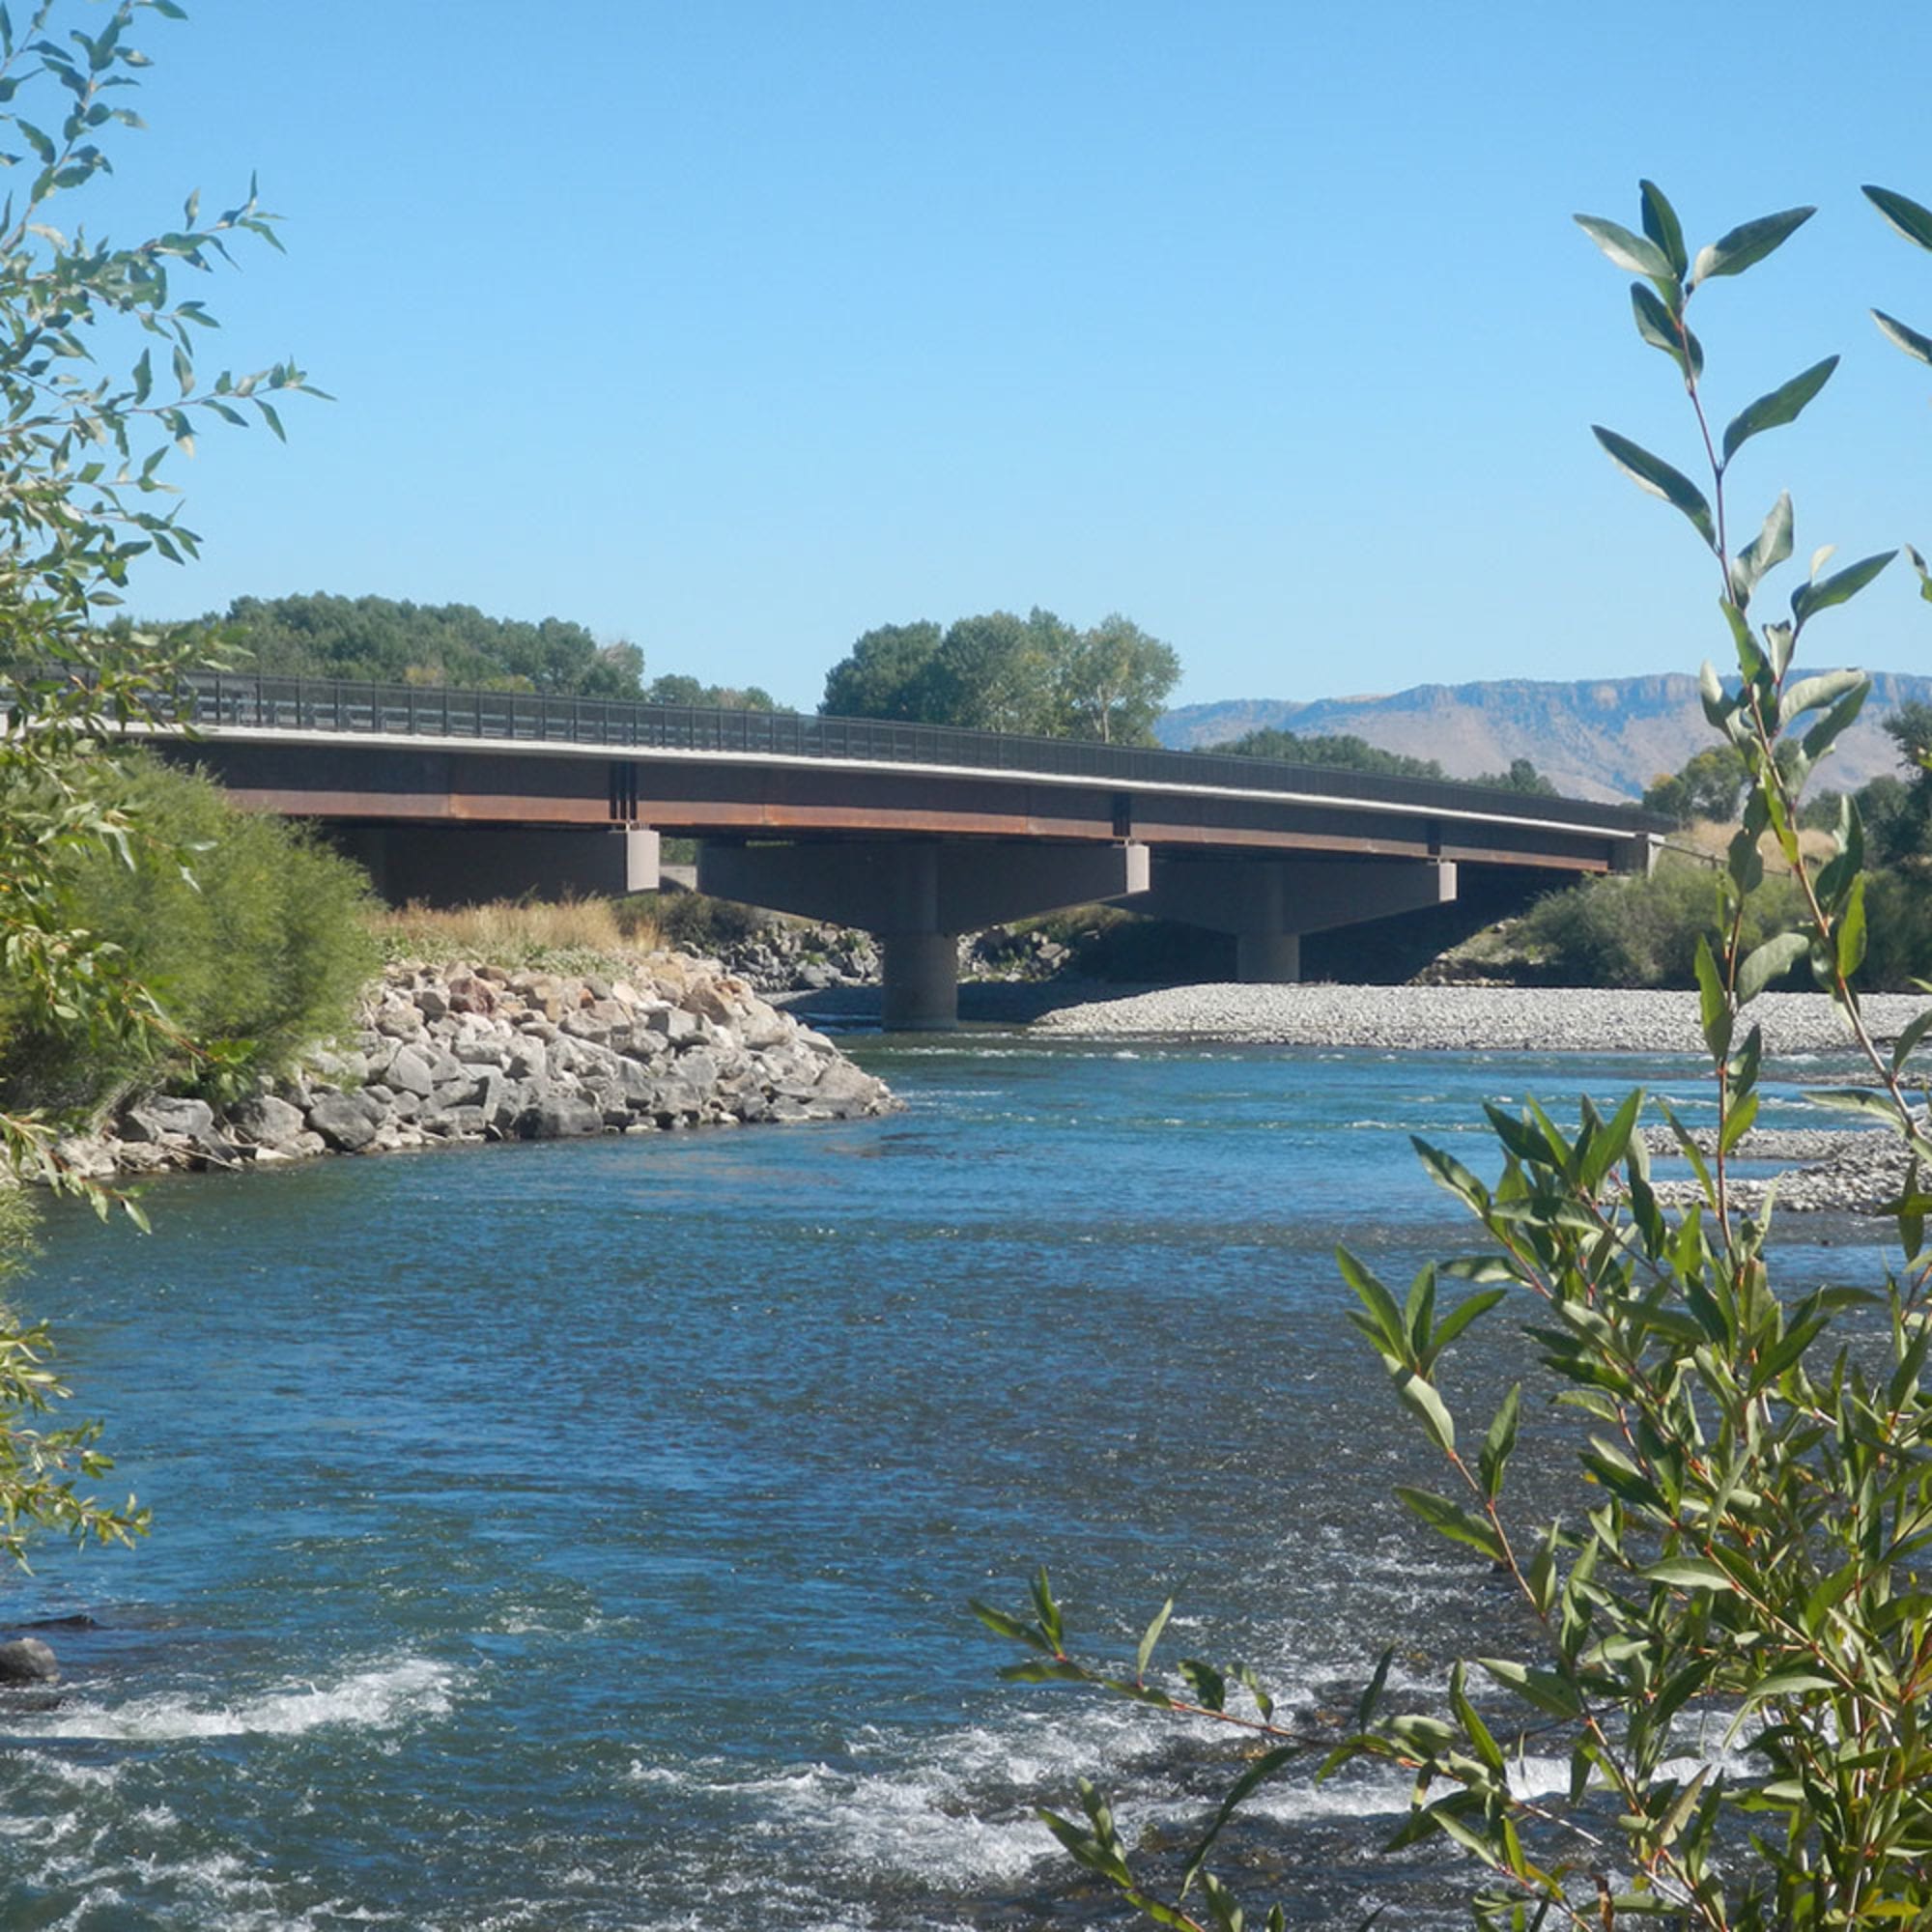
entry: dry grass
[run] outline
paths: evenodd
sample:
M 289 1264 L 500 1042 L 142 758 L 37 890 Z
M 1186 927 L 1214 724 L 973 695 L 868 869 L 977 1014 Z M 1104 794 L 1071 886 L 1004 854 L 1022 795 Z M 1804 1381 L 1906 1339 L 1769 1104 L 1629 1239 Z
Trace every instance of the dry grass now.
M 454 909 L 435 909 L 416 903 L 374 914 L 371 923 L 385 958 L 443 963 L 459 960 L 505 967 L 582 971 L 654 950 L 661 944 L 658 929 L 650 920 L 629 915 L 609 899 L 589 898 L 555 901 L 501 900 Z
M 1739 824 L 1699 820 L 1671 834 L 1664 850 L 1694 853 L 1714 866 L 1722 864 Z M 1821 830 L 1800 830 L 1800 848 L 1808 863 L 1818 864 L 1831 856 L 1833 849 L 1831 835 Z M 1784 874 L 1790 872 L 1774 836 L 1767 832 L 1759 841 L 1768 873 Z

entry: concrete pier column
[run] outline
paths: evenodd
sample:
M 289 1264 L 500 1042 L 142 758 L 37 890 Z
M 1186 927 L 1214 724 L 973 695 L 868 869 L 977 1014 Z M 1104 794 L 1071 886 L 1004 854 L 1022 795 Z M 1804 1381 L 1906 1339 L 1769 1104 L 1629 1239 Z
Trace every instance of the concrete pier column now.
M 881 935 L 883 977 L 882 1025 L 885 1031 L 950 1031 L 957 1026 L 957 935 L 938 932 L 885 933 Z
M 703 893 L 869 930 L 881 940 L 884 971 L 883 1023 L 888 1030 L 949 1030 L 957 1024 L 957 935 L 1013 919 L 1147 890 L 1151 876 L 1148 847 L 1131 841 L 1079 845 L 1028 840 L 901 838 L 750 843 L 706 839 L 699 846 L 696 886 Z
M 1261 984 L 1291 984 L 1298 982 L 1300 976 L 1300 935 L 1295 932 L 1242 931 L 1236 935 L 1236 975 L 1239 982 Z

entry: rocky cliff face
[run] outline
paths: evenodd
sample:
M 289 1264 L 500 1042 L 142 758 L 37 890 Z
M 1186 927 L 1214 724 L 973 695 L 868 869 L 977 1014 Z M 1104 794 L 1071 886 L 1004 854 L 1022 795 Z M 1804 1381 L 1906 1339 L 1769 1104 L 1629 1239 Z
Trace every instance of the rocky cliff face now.
M 365 997 L 355 1033 L 334 1048 L 319 1053 L 283 1088 L 247 1098 L 220 1115 L 200 1099 L 157 1095 L 131 1102 L 95 1139 L 65 1143 L 64 1157 L 99 1179 L 179 1167 L 238 1167 L 332 1152 L 362 1153 L 459 1143 L 848 1119 L 886 1112 L 895 1104 L 884 1084 L 852 1065 L 826 1037 L 772 1008 L 714 962 L 661 952 L 640 963 L 632 979 L 607 979 L 480 968 L 392 966 Z
M 1691 755 L 1715 741 L 1702 712 L 1693 676 L 1659 674 L 1574 683 L 1518 680 L 1419 686 L 1391 696 L 1331 698 L 1309 702 L 1247 699 L 1182 707 L 1167 714 L 1156 727 L 1161 743 L 1177 749 L 1208 749 L 1257 728 L 1284 728 L 1301 735 L 1352 734 L 1388 751 L 1437 760 L 1450 777 L 1466 778 L 1506 770 L 1513 758 L 1527 757 L 1563 791 L 1581 797 L 1634 798 L 1658 776 L 1678 770 Z M 1845 734 L 1814 783 L 1847 791 L 1898 768 L 1895 749 L 1880 727 L 1884 717 L 1904 700 L 1932 701 L 1932 677 L 1874 672 L 1872 696 L 1860 721 Z

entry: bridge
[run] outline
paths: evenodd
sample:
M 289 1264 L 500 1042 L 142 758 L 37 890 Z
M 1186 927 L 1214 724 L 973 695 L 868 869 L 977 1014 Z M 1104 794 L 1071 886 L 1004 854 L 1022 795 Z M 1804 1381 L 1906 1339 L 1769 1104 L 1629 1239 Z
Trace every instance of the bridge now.
M 1665 824 L 1627 808 L 1225 755 L 993 734 L 934 725 L 209 672 L 183 680 L 169 720 L 193 735 L 159 740 L 167 754 L 200 763 L 246 807 L 317 820 L 368 869 L 385 898 L 448 904 L 532 893 L 623 894 L 656 887 L 661 835 L 698 839 L 697 887 L 706 894 L 871 931 L 881 940 L 888 1028 L 945 1028 L 956 1022 L 956 938 L 966 931 L 1096 900 L 1236 934 L 1239 978 L 1281 982 L 1298 978 L 1300 936 L 1445 903 L 1457 897 L 1459 867 L 1539 871 L 1550 879 L 1648 868 Z

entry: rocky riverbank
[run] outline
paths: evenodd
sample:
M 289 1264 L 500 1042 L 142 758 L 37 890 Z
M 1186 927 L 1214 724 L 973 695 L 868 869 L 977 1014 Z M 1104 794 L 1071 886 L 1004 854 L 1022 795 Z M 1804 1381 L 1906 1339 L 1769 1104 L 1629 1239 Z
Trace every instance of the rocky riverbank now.
M 1453 986 L 1258 985 L 1220 983 L 1167 988 L 1060 1007 L 1034 1023 L 1042 1032 L 1096 1037 L 1164 1036 L 1269 1044 L 1467 1052 L 1579 1052 L 1703 1056 L 1696 994 L 1677 991 Z M 1750 1018 L 1763 1027 L 1766 1054 L 1774 1057 L 1843 1051 L 1850 1042 L 1843 1019 L 1823 994 L 1765 994 L 1750 1006 Z M 1918 995 L 1872 995 L 1863 1002 L 1867 1024 L 1884 1039 L 1893 1038 L 1928 1003 Z
M 393 965 L 365 995 L 353 1033 L 308 1061 L 290 1081 L 218 1112 L 201 1099 L 164 1095 L 137 1098 L 120 1109 L 95 1137 L 63 1143 L 63 1156 L 84 1173 L 103 1179 L 179 1168 L 238 1168 L 332 1153 L 369 1153 L 454 1144 L 851 1119 L 882 1113 L 895 1105 L 884 1084 L 854 1065 L 822 1035 L 769 1005 L 715 962 L 662 952 L 630 963 L 625 977 L 506 971 L 489 966 Z

